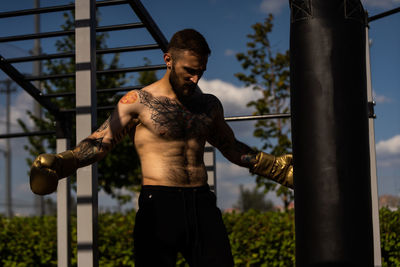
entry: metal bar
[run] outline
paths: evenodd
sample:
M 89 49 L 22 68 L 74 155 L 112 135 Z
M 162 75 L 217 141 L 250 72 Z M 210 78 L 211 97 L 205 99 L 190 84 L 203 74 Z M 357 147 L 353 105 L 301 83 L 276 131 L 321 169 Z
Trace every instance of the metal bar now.
M 57 106 L 48 100 L 42 98 L 42 93 L 34 86 L 28 81 L 24 79 L 24 76 L 10 64 L 0 55 L 0 68 L 12 79 L 23 89 L 29 94 L 38 102 L 51 113 L 56 116 L 57 116 L 59 110 Z
M 154 65 L 135 67 L 123 68 L 117 69 L 113 69 L 97 71 L 97 74 L 112 74 L 128 72 L 150 71 L 155 70 L 159 70 L 166 69 L 166 66 L 163 64 L 159 64 L 161 65 Z
M 0 18 L 4 18 L 21 16 L 38 14 L 55 12 L 66 11 L 70 11 L 74 9 L 75 5 L 74 4 L 70 4 L 68 5 L 46 7 L 45 7 L 30 9 L 14 11 L 2 12 L 0 14 Z M 127 0 L 109 0 L 105 1 L 100 1 L 95 3 L 97 7 L 101 7 L 113 5 L 127 4 Z
M 270 119 L 291 118 L 291 114 L 279 113 L 275 114 L 257 115 L 243 116 L 225 117 L 225 121 L 240 121 L 251 120 Z
M 161 64 L 159 65 L 154 65 L 135 67 L 123 68 L 117 69 L 113 69 L 97 71 L 96 74 L 100 75 L 109 74 L 123 73 L 130 72 L 149 71 L 154 70 L 159 70 L 164 69 L 167 67 L 165 65 Z M 69 73 L 67 74 L 54 74 L 50 75 L 32 76 L 26 76 L 24 80 L 31 81 L 47 80 L 54 79 L 69 78 L 73 78 L 75 77 L 75 73 Z
M 75 0 L 75 14 L 76 24 L 75 31 L 76 87 L 76 140 L 79 142 L 91 134 L 93 128 L 96 124 L 97 114 L 96 109 L 97 105 L 96 96 L 96 0 Z M 97 191 L 98 187 L 97 164 L 93 164 L 77 170 L 77 267 L 98 267 L 98 195 Z
M 45 7 L 30 9 L 14 11 L 2 12 L 0 14 L 0 18 L 6 18 L 13 17 L 30 15 L 47 13 L 64 11 L 71 10 L 75 7 L 72 3 L 68 5 L 54 6 L 49 7 Z
M 27 62 L 39 60 L 45 60 L 61 58 L 73 57 L 75 53 L 73 52 L 64 52 L 66 53 L 48 54 L 44 54 L 35 56 L 31 56 L 14 58 L 9 58 L 6 60 L 10 63 L 14 63 Z
M 74 50 L 73 52 L 69 52 L 52 54 L 44 54 L 36 56 L 32 56 L 13 58 L 9 58 L 8 57 L 7 62 L 11 63 L 30 62 L 28 61 L 45 60 L 62 58 L 73 57 L 75 54 Z M 158 49 L 161 47 L 157 44 L 149 44 L 147 45 L 130 46 L 124 47 L 108 48 L 104 49 L 100 49 L 96 51 L 96 54 L 120 53 L 127 52 L 140 51 L 156 49 Z
M 67 30 L 63 31 L 57 31 L 40 33 L 28 34 L 12 36 L 4 37 L 0 37 L 0 43 L 7 42 L 18 41 L 35 39 L 40 38 L 47 38 L 56 37 L 75 34 L 75 30 Z M 96 28 L 96 32 L 103 32 L 112 31 L 142 28 L 146 26 L 142 23 L 130 23 L 128 24 L 123 24 L 106 26 L 98 27 Z
M 372 214 L 373 233 L 374 241 L 374 266 L 382 266 L 381 253 L 380 235 L 379 216 L 379 201 L 378 194 L 377 177 L 376 154 L 375 138 L 374 123 L 374 116 L 368 118 L 369 136 L 370 161 L 371 185 Z M 366 51 L 366 56 L 367 96 L 368 102 L 373 102 L 372 84 L 371 77 L 370 58 L 369 35 L 369 28 L 365 26 L 366 38 L 366 45 L 365 43 Z
M 36 131 L 34 132 L 30 132 L 18 133 L 2 134 L 0 135 L 0 139 L 14 138 L 23 137 L 35 136 L 48 135 L 54 135 L 55 133 L 55 131 Z
M 57 194 L 57 267 L 67 267 L 71 266 L 71 231 L 70 208 L 70 177 L 67 177 L 58 181 Z M 70 140 L 66 138 L 57 138 L 56 145 L 57 153 L 60 153 L 68 149 L 70 145 Z
M 141 89 L 145 86 L 141 85 L 135 85 L 137 86 L 121 87 L 117 88 L 101 89 L 97 90 L 98 93 L 102 93 L 117 92 L 125 92 L 133 90 Z
M 140 28 L 144 28 L 146 26 L 142 23 L 138 22 L 137 23 L 133 23 L 123 24 L 113 25 L 98 27 L 96 28 L 96 32 L 101 32 L 114 31 L 123 30 Z
M 386 17 L 393 14 L 400 12 L 400 7 L 394 9 L 375 15 L 368 18 L 368 22 L 371 22 L 381 18 Z
M 31 76 L 27 76 L 23 78 L 27 81 L 36 81 L 49 80 L 53 79 L 70 78 L 75 78 L 75 73 L 70 73 L 66 74 L 55 74 L 49 75 Z
M 72 35 L 74 34 L 74 30 L 70 30 L 66 31 L 60 31 L 48 32 L 40 33 L 28 34 L 12 36 L 4 37 L 0 37 L 0 43 L 6 42 L 19 41 L 24 40 L 28 40 L 40 38 L 46 38 L 63 36 L 68 35 Z
M 141 45 L 133 46 L 121 47 L 102 49 L 100 49 L 96 51 L 96 54 L 118 53 L 125 52 L 140 51 L 156 49 L 158 49 L 161 47 L 157 44 L 148 44 L 146 45 Z
M 120 92 L 124 92 L 137 89 L 141 89 L 145 86 L 140 85 L 136 86 L 122 87 L 117 88 L 101 89 L 96 90 L 97 94 L 102 93 L 108 93 L 115 92 L 113 93 Z M 66 97 L 75 97 L 75 92 L 65 92 L 61 93 L 56 93 L 46 94 L 42 96 L 45 98 Z
M 145 25 L 147 29 L 156 42 L 160 45 L 161 50 L 166 53 L 167 49 L 168 42 L 167 40 L 161 31 L 141 2 L 138 0 L 129 0 L 127 1 L 136 14 L 139 18 Z

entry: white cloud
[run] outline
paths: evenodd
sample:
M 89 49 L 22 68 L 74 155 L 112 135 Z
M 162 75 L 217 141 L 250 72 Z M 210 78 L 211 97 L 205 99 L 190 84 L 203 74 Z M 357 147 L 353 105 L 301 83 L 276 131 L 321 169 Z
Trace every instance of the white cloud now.
M 249 115 L 252 113 L 252 109 L 246 107 L 246 104 L 251 101 L 262 97 L 262 93 L 259 91 L 255 91 L 248 87 L 238 87 L 234 85 L 224 81 L 217 79 L 208 81 L 203 79 L 199 81 L 199 86 L 204 93 L 209 93 L 214 95 L 219 98 L 222 103 L 224 107 L 224 111 L 226 116 L 235 115 Z
M 375 102 L 380 104 L 385 103 L 389 103 L 393 101 L 392 99 L 387 97 L 383 95 L 378 94 L 375 92 L 373 92 L 373 98 Z
M 231 56 L 236 54 L 236 51 L 235 51 L 231 49 L 226 49 L 224 53 L 225 56 Z
M 376 144 L 376 148 L 377 154 L 384 155 L 399 155 L 400 157 L 400 135 L 397 135 L 387 140 L 384 140 L 380 141 Z
M 262 97 L 262 93 L 259 91 L 255 91 L 248 87 L 238 87 L 234 85 L 217 79 L 208 81 L 203 79 L 199 81 L 199 86 L 204 93 L 209 93 L 214 95 L 220 99 L 224 108 L 224 114 L 226 117 L 233 116 L 237 116 L 250 115 L 253 113 L 254 109 L 246 106 L 247 103 L 258 98 Z M 248 121 L 244 122 L 234 122 L 230 123 L 230 125 L 234 131 L 235 135 L 241 140 L 247 138 L 252 137 L 254 128 L 253 125 L 256 121 Z
M 289 5 L 287 0 L 262 0 L 261 4 L 260 5 L 260 10 L 264 13 L 268 14 L 271 13 L 275 14 L 279 14 L 283 7 L 287 6 Z
M 364 7 L 379 8 L 383 9 L 397 7 L 400 2 L 400 0 L 361 0 L 364 6 Z
M 400 166 L 400 134 L 396 135 L 389 139 L 380 141 L 376 144 L 376 148 L 378 163 L 379 166 L 387 167 L 391 167 Z
M 20 119 L 26 123 L 28 127 L 33 127 L 33 122 L 27 114 L 27 109 L 32 111 L 33 107 L 33 100 L 31 96 L 24 91 L 20 91 L 15 98 L 14 102 L 10 106 L 10 132 L 12 133 L 17 132 L 21 132 L 22 130 L 18 124 L 16 120 Z M 2 125 L 0 133 L 5 133 L 6 117 L 6 105 L 0 107 L 0 125 Z

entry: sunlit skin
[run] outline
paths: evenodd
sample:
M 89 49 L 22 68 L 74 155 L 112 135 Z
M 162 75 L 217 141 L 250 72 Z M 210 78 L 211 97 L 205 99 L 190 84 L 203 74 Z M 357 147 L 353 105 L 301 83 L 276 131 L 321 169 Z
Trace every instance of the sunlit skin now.
M 74 150 L 81 167 L 96 161 L 102 158 L 128 133 L 133 140 L 141 162 L 143 185 L 154 185 L 192 187 L 205 185 L 207 181 L 207 172 L 203 161 L 204 147 L 206 141 L 218 148 L 224 156 L 234 163 L 244 167 L 250 167 L 253 151 L 246 145 L 236 140 L 231 129 L 225 122 L 221 103 L 214 95 L 204 94 L 198 89 L 197 84 L 206 69 L 207 57 L 201 57 L 190 51 L 178 51 L 173 54 L 169 53 L 164 54 L 164 60 L 167 67 L 165 75 L 158 81 L 140 90 L 131 91 L 121 98 L 115 110 L 108 120 L 95 132 L 79 144 Z

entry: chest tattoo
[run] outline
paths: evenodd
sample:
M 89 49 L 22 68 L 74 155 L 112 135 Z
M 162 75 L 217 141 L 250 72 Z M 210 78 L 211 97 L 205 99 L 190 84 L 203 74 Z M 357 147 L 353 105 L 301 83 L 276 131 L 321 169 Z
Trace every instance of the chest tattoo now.
M 203 136 L 207 134 L 211 125 L 211 118 L 209 113 L 205 107 L 201 107 L 199 103 L 194 104 L 195 106 L 191 107 L 190 110 L 175 101 L 165 97 L 154 97 L 144 91 L 140 91 L 140 102 L 147 107 L 148 107 L 151 113 L 151 120 L 157 132 L 166 138 L 177 139 L 183 139 Z

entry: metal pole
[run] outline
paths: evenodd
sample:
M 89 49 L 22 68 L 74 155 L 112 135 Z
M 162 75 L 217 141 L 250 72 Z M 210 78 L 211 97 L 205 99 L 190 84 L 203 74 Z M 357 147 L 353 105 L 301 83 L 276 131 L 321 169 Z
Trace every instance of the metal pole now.
M 368 127 L 368 109 L 365 60 L 365 13 L 360 1 L 334 0 L 317 0 L 309 1 L 291 0 L 290 54 L 291 66 L 291 114 L 294 164 L 296 248 L 296 266 L 361 266 L 370 267 L 374 264 L 370 165 Z
M 58 267 L 67 267 L 71 266 L 71 235 L 70 212 L 70 179 L 69 177 L 59 180 L 57 191 L 57 263 Z M 63 152 L 70 147 L 70 139 L 66 136 L 57 137 L 57 153 Z M 58 130 L 63 130 L 59 128 Z
M 6 208 L 6 213 L 7 217 L 13 217 L 12 204 L 12 193 L 11 170 L 11 148 L 10 141 L 8 138 L 6 141 L 6 148 L 4 152 L 5 160 L 5 186 L 6 192 L 5 196 Z M 6 94 L 6 135 L 10 134 L 10 122 L 11 124 L 10 114 L 11 93 L 17 89 L 11 87 L 12 81 L 8 79 L 0 82 L 5 85 L 5 88 L 0 90 L 0 92 Z
M 380 235 L 379 218 L 379 208 L 378 201 L 379 203 L 378 194 L 377 179 L 376 156 L 375 144 L 374 123 L 374 116 L 371 118 L 369 118 L 369 133 L 370 155 L 371 177 L 371 187 L 372 209 L 373 226 L 374 246 L 374 265 L 377 267 L 382 266 L 381 257 Z M 367 85 L 367 92 L 368 102 L 373 102 L 372 87 L 371 77 L 370 60 L 369 30 L 368 25 L 365 29 L 366 35 L 366 63 Z M 368 14 L 365 16 L 368 17 Z
M 96 118 L 97 114 L 96 107 L 96 47 L 96 21 L 95 17 L 96 11 L 96 0 L 75 0 L 75 20 L 76 80 L 76 127 L 77 143 L 90 135 L 96 123 Z M 93 267 L 98 266 L 97 219 L 98 215 L 97 172 L 97 164 L 94 164 L 78 169 L 77 174 L 77 254 L 79 267 Z
M 44 196 L 34 195 L 34 199 L 35 205 L 37 209 L 37 213 L 41 216 L 45 215 L 44 200 Z M 40 39 L 34 39 L 34 46 L 32 52 L 32 56 L 37 56 L 41 54 Z M 35 76 L 41 76 L 41 61 L 33 61 L 33 70 L 32 74 Z M 33 106 L 33 115 L 38 118 L 41 118 L 42 113 L 41 109 L 41 105 L 36 101 L 34 101 Z M 34 32 L 39 34 L 40 30 L 40 15 L 35 13 L 34 18 Z M 41 92 L 41 81 L 36 81 L 32 84 Z M 39 9 L 40 5 L 40 0 L 34 0 L 34 7 Z M 34 131 L 40 130 L 35 126 Z
M 12 207 L 12 198 L 11 193 L 12 195 L 11 173 L 11 152 L 10 139 L 7 139 L 6 142 L 6 175 L 6 197 L 7 217 L 11 218 L 13 216 Z M 6 133 L 9 134 L 10 132 L 10 103 L 11 87 L 10 89 L 11 82 L 9 79 L 6 84 Z

